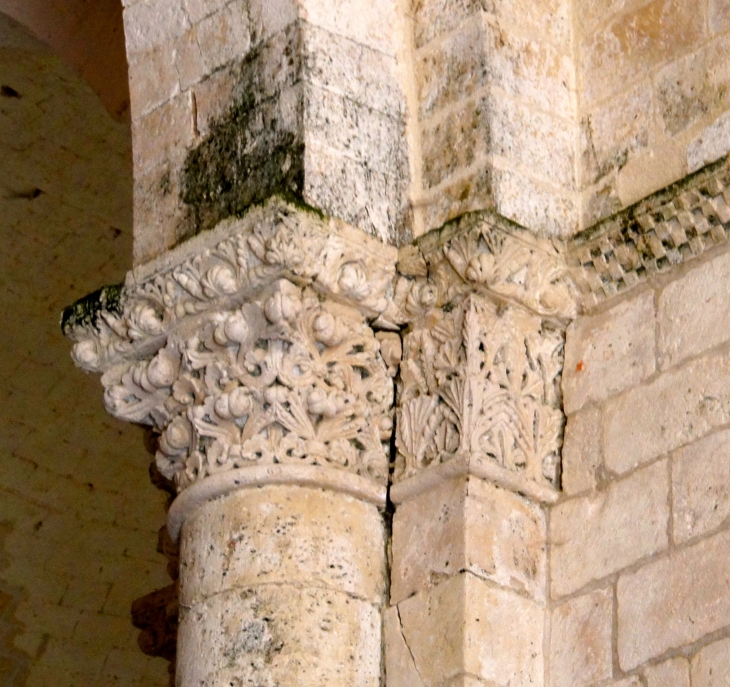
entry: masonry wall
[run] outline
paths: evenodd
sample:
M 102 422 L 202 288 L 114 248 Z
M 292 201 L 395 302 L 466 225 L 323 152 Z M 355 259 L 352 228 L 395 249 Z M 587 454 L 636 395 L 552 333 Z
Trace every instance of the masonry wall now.
M 728 559 L 730 500 L 730 431 L 730 334 L 727 284 L 730 279 L 730 252 L 722 248 L 647 283 L 579 318 L 568 330 L 564 376 L 565 407 L 568 417 L 564 448 L 563 499 L 549 513 L 549 572 L 552 609 L 548 683 L 553 687 L 582 685 L 663 686 L 715 687 L 730 682 L 730 577 Z
M 730 64 L 727 59 L 730 42 L 730 7 L 722 0 L 632 0 L 625 2 L 575 3 L 576 48 L 579 60 L 578 117 L 581 132 L 579 165 L 582 209 L 581 226 L 588 227 L 596 221 L 695 171 L 727 153 L 730 146 Z

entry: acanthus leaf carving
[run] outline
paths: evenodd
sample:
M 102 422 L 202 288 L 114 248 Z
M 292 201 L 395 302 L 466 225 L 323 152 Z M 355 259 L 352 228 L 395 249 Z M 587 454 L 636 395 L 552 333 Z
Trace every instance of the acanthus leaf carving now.
M 105 400 L 108 411 L 119 418 L 153 425 L 161 435 L 157 460 L 161 472 L 181 489 L 211 474 L 249 465 L 281 463 L 327 465 L 360 474 L 384 484 L 388 474 L 388 447 L 392 426 L 392 377 L 379 353 L 382 344 L 356 310 L 332 301 L 323 301 L 314 290 L 281 279 L 273 287 L 252 302 L 231 310 L 218 310 L 206 313 L 192 336 L 170 336 L 166 345 L 149 360 L 121 365 L 104 374 Z

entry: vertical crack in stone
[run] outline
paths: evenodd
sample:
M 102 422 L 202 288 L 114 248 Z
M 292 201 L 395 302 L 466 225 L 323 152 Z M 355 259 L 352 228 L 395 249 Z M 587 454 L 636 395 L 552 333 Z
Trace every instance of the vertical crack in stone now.
M 406 638 L 404 630 L 401 616 L 399 606 L 395 605 L 394 607 L 396 611 L 398 619 L 398 627 L 405 646 L 408 651 L 410 657 L 413 665 L 414 669 L 418 675 L 420 681 L 422 685 L 425 685 L 424 679 L 419 669 L 414 655 Z

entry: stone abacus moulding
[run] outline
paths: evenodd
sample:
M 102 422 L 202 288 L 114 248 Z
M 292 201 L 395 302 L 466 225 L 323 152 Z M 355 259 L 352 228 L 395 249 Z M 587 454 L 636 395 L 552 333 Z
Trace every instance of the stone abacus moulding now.
M 590 307 L 646 281 L 653 274 L 664 272 L 704 253 L 717 245 L 726 243 L 730 234 L 730 164 L 726 157 L 681 181 L 653 195 L 576 236 L 569 245 L 568 256 L 569 266 L 581 291 L 584 307 Z
M 566 268 L 560 243 L 539 238 L 490 213 L 474 213 L 426 238 L 415 250 L 412 246 L 401 251 L 398 283 L 395 290 L 409 327 L 405 335 L 398 391 L 396 443 L 397 450 L 392 497 L 395 502 L 431 485 L 433 475 L 469 472 L 482 475 L 503 486 L 529 494 L 541 500 L 555 500 L 559 488 L 561 444 L 564 420 L 560 388 L 565 328 L 576 313 L 576 289 Z
M 387 316 L 398 251 L 338 222 L 275 199 L 238 220 L 226 222 L 210 234 L 194 239 L 169 255 L 130 274 L 123 288 L 98 293 L 96 308 L 87 300 L 64 313 L 63 330 L 75 340 L 74 359 L 81 368 L 102 373 L 106 410 L 120 419 L 152 426 L 160 435 L 157 466 L 182 492 L 195 484 L 206 499 L 245 485 L 275 482 L 328 485 L 384 505 L 392 430 L 393 377 L 400 359 L 400 340 Z M 179 531 L 181 506 L 176 507 L 174 530 Z M 180 503 L 192 505 L 201 500 L 192 494 Z M 244 477 L 239 469 L 253 467 L 259 470 Z M 376 333 L 368 323 L 375 320 L 382 329 Z

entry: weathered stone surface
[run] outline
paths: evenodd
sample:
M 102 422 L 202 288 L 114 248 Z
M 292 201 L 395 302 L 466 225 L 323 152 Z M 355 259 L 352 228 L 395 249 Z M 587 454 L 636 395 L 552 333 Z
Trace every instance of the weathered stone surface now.
M 531 174 L 564 188 L 574 190 L 576 186 L 575 167 L 575 148 L 578 135 L 578 126 L 568 124 L 564 119 L 529 108 L 511 98 L 502 96 L 498 98 L 493 95 L 489 110 L 490 134 L 490 152 L 505 159 L 506 163 L 530 170 Z
M 677 657 L 656 665 L 645 668 L 643 672 L 648 687 L 690 687 L 690 681 L 689 664 L 686 658 L 681 657 Z
M 625 166 L 629 158 L 648 147 L 650 131 L 653 124 L 654 109 L 651 86 L 647 81 L 643 81 L 635 87 L 614 97 L 599 107 L 594 107 L 581 121 L 581 150 L 584 181 L 592 183 Z
M 648 384 L 635 388 L 608 402 L 604 410 L 604 458 L 608 469 L 621 473 L 653 458 L 704 436 L 714 429 L 730 422 L 730 354 L 722 352 L 706 356 L 676 370 L 666 372 Z
M 382 519 L 376 507 L 343 494 L 323 490 L 289 486 L 268 486 L 242 490 L 208 503 L 196 511 L 185 523 L 181 543 L 181 604 L 192 605 L 225 590 L 259 584 L 281 584 L 294 581 L 305 586 L 322 587 L 344 592 L 377 605 L 382 602 L 385 586 L 385 537 Z
M 385 662 L 385 669 L 388 687 L 424 687 L 424 684 L 416 668 L 413 657 L 407 645 L 402 631 L 398 608 L 394 607 L 388 608 L 383 617 L 383 631 Z
M 465 672 L 489 683 L 506 687 L 512 684 L 540 684 L 543 672 L 543 634 L 544 610 L 537 604 L 513 592 L 500 589 L 468 573 L 464 573 L 452 578 L 423 594 L 416 595 L 400 603 L 399 608 L 405 640 L 414 658 L 416 667 L 426 687 L 433 687 L 450 678 Z
M 627 566 L 644 557 L 663 550 L 668 546 L 667 526 L 669 515 L 668 497 L 669 481 L 667 462 L 661 461 L 611 485 L 603 491 L 561 503 L 552 510 L 549 529 L 551 545 L 551 596 L 556 598 L 577 590 L 593 580 L 598 580 Z
M 182 611 L 178 637 L 177 684 L 181 687 L 215 687 L 232 684 L 248 685 L 296 684 L 305 687 L 376 687 L 380 684 L 381 614 L 371 605 L 340 592 L 287 585 L 259 585 L 224 592 Z
M 687 149 L 687 164 L 689 172 L 694 172 L 706 164 L 719 159 L 730 151 L 730 145 L 728 141 L 730 137 L 730 113 L 724 113 L 698 135 L 689 145 Z
M 730 278 L 730 252 L 697 267 L 684 276 L 669 284 L 660 294 L 658 304 L 658 354 L 661 367 L 670 367 L 690 356 L 698 354 L 730 339 L 730 300 L 726 286 Z
M 623 575 L 618 581 L 618 651 L 621 668 L 630 670 L 670 649 L 694 642 L 726 625 L 730 616 L 730 533 L 724 532 L 687 548 L 672 552 L 669 556 L 648 564 L 636 572 Z
M 393 520 L 393 560 L 390 602 L 397 603 L 415 593 L 425 591 L 451 576 L 467 570 L 474 574 L 540 599 L 545 597 L 546 547 L 546 529 L 544 513 L 539 508 L 522 497 L 475 478 L 448 481 L 398 506 Z
M 672 456 L 673 534 L 675 541 L 682 542 L 710 531 L 722 525 L 730 515 L 730 430 L 713 434 L 678 451 Z
M 562 452 L 562 488 L 566 494 L 570 495 L 596 488 L 598 481 L 598 470 L 602 462 L 601 435 L 601 413 L 596 407 L 587 407 L 568 417 L 564 435 L 564 440 Z
M 185 32 L 191 26 L 183 3 L 170 0 L 142 0 L 126 6 L 124 13 L 125 35 L 128 54 L 149 50 L 163 44 Z
M 702 49 L 672 63 L 660 71 L 656 78 L 656 87 L 659 112 L 666 130 L 671 135 L 678 134 L 713 112 L 717 112 L 727 107 L 730 83 L 730 66 L 727 62 L 726 57 L 730 44 L 730 40 L 726 35 L 712 42 Z
M 564 408 L 570 414 L 589 402 L 600 402 L 625 389 L 635 386 L 655 371 L 655 345 L 654 296 L 653 291 L 645 291 L 632 299 L 596 316 L 580 317 L 569 326 L 566 333 L 565 362 L 563 377 Z
M 691 661 L 691 681 L 692 687 L 723 687 L 730 683 L 730 639 L 722 639 L 700 650 Z
M 650 68 L 666 60 L 681 50 L 688 50 L 700 44 L 704 36 L 704 21 L 702 12 L 697 12 L 692 4 L 675 0 L 654 0 L 634 10 L 620 15 L 617 19 L 584 40 L 581 49 L 585 65 L 584 94 L 587 102 L 596 101 L 622 89 L 624 84 L 633 82 Z
M 726 31 L 730 26 L 730 6 L 723 0 L 710 0 L 709 6 L 710 8 L 710 24 L 711 30 L 715 33 L 720 33 Z
M 504 216 L 541 234 L 563 238 L 573 235 L 580 227 L 580 209 L 577 195 L 568 193 L 562 194 L 553 186 L 549 186 L 533 179 L 522 172 L 496 166 L 493 172 L 494 204 L 497 211 Z
M 612 676 L 612 645 L 613 589 L 609 587 L 571 600 L 557 607 L 551 612 L 550 633 L 549 687 L 573 687 L 578 684 L 589 684 Z

